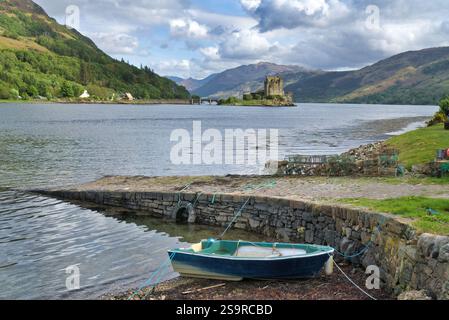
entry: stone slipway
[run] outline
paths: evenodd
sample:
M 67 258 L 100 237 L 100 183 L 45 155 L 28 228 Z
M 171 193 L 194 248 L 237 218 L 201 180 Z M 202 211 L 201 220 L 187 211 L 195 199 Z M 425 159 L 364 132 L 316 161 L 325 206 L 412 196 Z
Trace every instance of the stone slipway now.
M 225 227 L 246 200 L 250 199 L 242 214 L 235 223 L 235 228 L 254 232 L 284 241 L 300 242 L 331 245 L 347 256 L 363 253 L 349 259 L 353 264 L 365 266 L 374 265 L 379 267 L 383 288 L 397 295 L 408 290 L 426 290 L 436 299 L 449 299 L 449 237 L 418 233 L 407 222 L 391 215 L 338 206 L 325 201 L 326 198 L 367 196 L 380 198 L 404 195 L 410 187 L 414 187 L 413 195 L 424 195 L 428 192 L 444 191 L 448 186 L 424 185 L 402 187 L 376 182 L 382 187 L 377 191 L 372 189 L 372 185 L 362 180 L 358 181 L 359 187 L 354 187 L 354 181 L 347 184 L 326 182 L 326 179 L 311 179 L 256 177 L 177 177 L 161 178 L 139 177 L 106 177 L 95 182 L 63 189 L 34 191 L 39 193 L 67 200 L 86 202 L 134 210 L 137 215 L 148 215 L 173 219 L 185 219 L 192 223 Z M 382 188 L 392 187 L 391 192 Z M 313 191 L 306 191 L 309 186 Z

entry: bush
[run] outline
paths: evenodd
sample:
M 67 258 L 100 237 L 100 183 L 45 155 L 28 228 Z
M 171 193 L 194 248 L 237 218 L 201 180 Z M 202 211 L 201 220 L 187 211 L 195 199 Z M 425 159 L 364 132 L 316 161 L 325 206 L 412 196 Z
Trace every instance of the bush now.
M 251 94 L 244 94 L 243 96 L 243 100 L 248 101 L 253 99 L 253 95 Z
M 103 87 L 101 87 L 97 85 L 88 85 L 87 88 L 88 93 L 90 94 L 92 98 L 96 98 L 102 100 L 110 100 L 114 93 L 113 90 Z
M 427 124 L 429 127 L 432 126 L 448 121 L 448 117 L 442 112 L 439 112 L 434 115 L 434 116 Z
M 13 99 L 18 99 L 20 95 L 18 90 L 16 89 L 11 89 L 10 92 L 10 97 Z
M 436 113 L 432 119 L 427 124 L 429 127 L 437 124 L 444 123 L 449 121 L 449 97 L 446 97 L 441 99 L 439 103 L 440 111 Z
M 71 84 L 67 82 L 64 82 L 61 87 L 61 96 L 69 98 L 74 97 L 75 94 L 74 93 L 73 88 Z
M 0 99 L 10 99 L 11 97 L 10 90 L 8 88 L 4 87 L 0 87 Z
M 447 116 L 446 117 L 446 118 L 449 117 L 449 97 L 446 97 L 441 100 L 439 104 L 440 108 L 440 112 Z
M 37 97 L 39 94 L 39 92 L 37 88 L 33 85 L 32 85 L 27 88 L 27 94 L 31 97 Z

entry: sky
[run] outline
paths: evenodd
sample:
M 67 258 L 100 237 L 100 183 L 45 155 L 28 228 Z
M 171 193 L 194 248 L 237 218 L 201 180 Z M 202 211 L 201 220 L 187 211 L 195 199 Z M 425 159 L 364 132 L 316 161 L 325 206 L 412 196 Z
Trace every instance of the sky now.
M 105 52 L 118 59 L 122 58 L 137 66 L 146 65 L 162 75 L 201 79 L 211 74 L 246 64 L 266 62 L 288 65 L 299 65 L 310 69 L 345 70 L 360 68 L 401 52 L 439 46 L 449 46 L 449 1 L 443 0 L 233 0 L 36 0 L 49 14 L 62 24 L 68 24 L 77 28 L 80 32 L 89 37 Z

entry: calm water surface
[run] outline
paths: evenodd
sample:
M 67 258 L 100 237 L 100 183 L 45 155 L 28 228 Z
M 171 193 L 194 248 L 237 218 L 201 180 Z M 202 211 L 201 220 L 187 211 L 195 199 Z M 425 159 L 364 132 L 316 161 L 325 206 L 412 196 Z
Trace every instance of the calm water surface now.
M 117 218 L 100 211 L 87 209 L 57 200 L 16 191 L 22 189 L 61 186 L 90 181 L 106 175 L 192 175 L 242 173 L 258 173 L 261 167 L 225 166 L 175 166 L 170 163 L 170 134 L 175 129 L 186 129 L 192 131 L 193 120 L 201 120 L 203 129 L 258 129 L 279 128 L 280 158 L 292 153 L 315 154 L 331 154 L 341 152 L 364 143 L 385 139 L 389 134 L 412 129 L 436 111 L 437 107 L 407 106 L 380 106 L 307 104 L 294 108 L 271 109 L 267 108 L 241 108 L 210 106 L 124 106 L 102 105 L 34 105 L 0 104 L 0 298 L 20 299 L 25 298 L 94 298 L 106 292 L 137 286 L 166 259 L 166 249 L 185 245 L 219 233 L 220 229 L 197 226 L 182 226 L 151 218 Z M 81 291 L 67 291 L 65 286 L 66 276 L 65 268 L 76 264 L 81 270 Z M 264 240 L 253 235 L 234 231 L 228 237 L 253 240 Z M 176 275 L 167 272 L 165 279 Z

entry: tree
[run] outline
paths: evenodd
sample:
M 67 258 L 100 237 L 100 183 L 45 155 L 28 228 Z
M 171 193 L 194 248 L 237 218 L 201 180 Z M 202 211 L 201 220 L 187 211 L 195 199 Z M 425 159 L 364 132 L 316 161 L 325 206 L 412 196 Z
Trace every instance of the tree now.
M 37 88 L 33 85 L 29 86 L 27 90 L 27 94 L 31 97 L 37 97 L 39 94 L 39 92 Z
M 87 85 L 91 80 L 91 73 L 89 68 L 89 64 L 83 61 L 80 64 L 80 81 L 83 85 Z
M 441 99 L 439 104 L 440 108 L 440 111 L 448 117 L 449 117 L 449 97 L 448 97 Z
M 0 89 L 0 99 L 10 99 L 11 97 L 10 90 L 8 88 L 1 86 Z
M 69 97 L 74 97 L 74 93 L 72 85 L 69 84 L 71 83 L 65 82 L 64 82 L 61 87 L 61 95 L 62 97 L 66 97 L 71 98 Z

